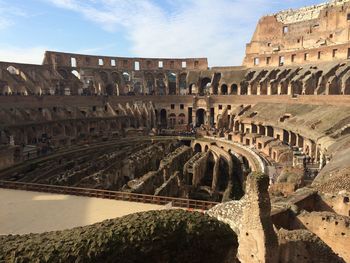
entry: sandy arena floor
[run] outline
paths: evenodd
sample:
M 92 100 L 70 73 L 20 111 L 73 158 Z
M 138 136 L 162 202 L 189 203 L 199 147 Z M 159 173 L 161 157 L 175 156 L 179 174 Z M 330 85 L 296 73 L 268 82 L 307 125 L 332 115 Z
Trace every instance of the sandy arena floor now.
M 0 235 L 13 234 L 39 233 L 49 231 L 69 229 L 74 227 L 88 225 L 108 219 L 119 217 L 129 214 L 144 211 L 164 209 L 163 206 L 101 199 L 63 195 L 50 194 L 33 192 L 0 189 Z

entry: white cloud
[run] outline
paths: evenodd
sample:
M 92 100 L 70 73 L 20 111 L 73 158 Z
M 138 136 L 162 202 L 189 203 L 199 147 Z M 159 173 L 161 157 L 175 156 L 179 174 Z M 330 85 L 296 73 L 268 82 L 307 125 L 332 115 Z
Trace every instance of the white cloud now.
M 270 12 L 272 6 L 280 6 L 281 2 L 265 0 L 181 0 L 174 1 L 170 0 L 164 0 L 162 6 L 151 0 L 46 0 L 59 7 L 71 10 L 82 14 L 85 18 L 98 24 L 107 31 L 125 33 L 131 45 L 130 49 L 133 56 L 148 57 L 208 57 L 211 65 L 241 65 L 245 50 L 245 44 L 249 42 L 256 23 L 263 14 Z M 294 0 L 294 2 L 302 3 L 302 0 Z M 163 5 L 168 5 L 165 9 Z
M 44 54 L 47 49 L 46 47 L 27 47 L 23 48 L 19 47 L 15 47 L 6 45 L 0 45 L 0 61 L 15 62 L 21 63 L 36 64 L 41 64 L 43 60 Z

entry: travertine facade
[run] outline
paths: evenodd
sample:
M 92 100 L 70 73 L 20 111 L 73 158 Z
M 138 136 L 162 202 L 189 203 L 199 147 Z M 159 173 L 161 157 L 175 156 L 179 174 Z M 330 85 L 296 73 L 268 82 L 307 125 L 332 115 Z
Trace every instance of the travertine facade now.
M 24 188 L 35 183 L 46 187 L 62 186 L 119 191 L 145 202 L 160 202 L 160 197 L 190 205 L 201 200 L 208 204 L 222 202 L 208 213 L 229 224 L 239 238 L 238 257 L 241 263 L 262 262 L 323 262 L 318 258 L 321 254 L 324 262 L 342 262 L 350 260 L 347 247 L 349 236 L 350 103 L 350 2 L 339 0 L 298 10 L 288 10 L 261 18 L 252 40 L 248 45 L 243 66 L 209 68 L 207 58 L 159 59 L 94 56 L 47 51 L 42 65 L 0 62 L 0 186 L 6 187 L 11 182 L 19 182 Z M 232 262 L 236 262 L 236 256 L 232 255 Z
M 244 65 L 258 67 L 273 67 L 285 65 L 317 63 L 323 61 L 343 60 L 349 58 L 350 54 L 350 38 L 349 34 L 350 12 L 350 4 L 348 0 L 334 0 L 327 3 L 303 8 L 296 10 L 287 10 L 261 18 L 251 41 L 247 46 L 246 51 L 246 56 L 244 60 Z

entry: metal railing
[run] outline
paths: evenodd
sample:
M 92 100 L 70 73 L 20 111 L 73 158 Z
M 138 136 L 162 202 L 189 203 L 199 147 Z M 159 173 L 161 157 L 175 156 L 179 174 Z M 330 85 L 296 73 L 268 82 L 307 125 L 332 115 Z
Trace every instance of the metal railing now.
M 0 181 L 0 188 L 19 190 L 31 191 L 60 194 L 99 198 L 106 199 L 134 202 L 151 204 L 160 205 L 165 205 L 171 203 L 172 207 L 185 208 L 199 210 L 207 210 L 213 207 L 219 203 L 206 201 L 186 199 L 169 197 L 148 195 L 114 191 L 94 189 L 62 186 L 40 184 L 19 182 L 9 181 Z

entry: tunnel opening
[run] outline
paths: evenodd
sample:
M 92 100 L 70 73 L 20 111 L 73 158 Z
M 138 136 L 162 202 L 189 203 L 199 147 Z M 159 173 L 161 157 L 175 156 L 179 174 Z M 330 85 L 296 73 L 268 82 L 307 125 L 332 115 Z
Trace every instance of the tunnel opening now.
M 218 182 L 217 187 L 218 185 L 218 190 L 221 192 L 225 191 L 228 185 L 229 179 L 229 166 L 227 162 L 227 161 L 222 158 L 220 158 L 219 163 L 219 171 Z
M 200 185 L 205 186 L 212 187 L 213 177 L 214 168 L 215 164 L 215 160 L 213 155 L 210 151 L 207 162 L 207 168 L 205 174 L 201 180 Z

